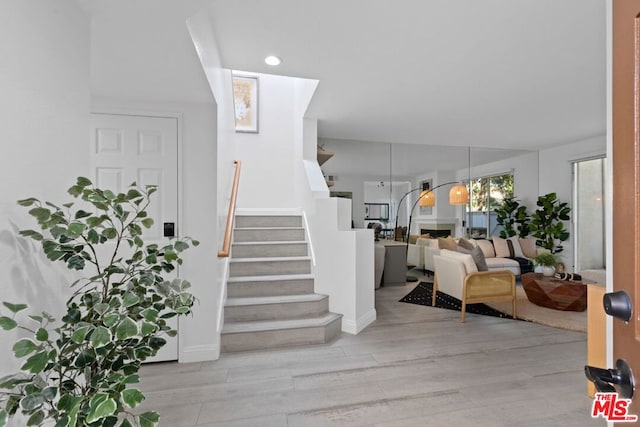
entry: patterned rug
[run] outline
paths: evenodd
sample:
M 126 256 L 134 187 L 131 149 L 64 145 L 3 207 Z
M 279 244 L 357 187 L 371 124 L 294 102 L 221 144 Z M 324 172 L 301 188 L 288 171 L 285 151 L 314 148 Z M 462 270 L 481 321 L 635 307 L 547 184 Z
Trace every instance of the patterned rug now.
M 581 312 L 561 311 L 538 306 L 529 301 L 519 283 L 516 287 L 517 319 L 557 328 L 581 332 L 587 332 L 587 311 Z M 510 315 L 505 313 L 511 313 L 511 302 L 492 302 L 488 304 L 468 304 L 465 312 L 512 319 Z M 431 306 L 432 283 L 421 282 L 408 294 L 399 301 L 403 302 Z M 436 307 L 460 311 L 461 307 L 461 301 L 446 294 L 437 292 Z
M 420 282 L 412 291 L 399 301 L 402 302 L 428 306 L 432 306 L 432 301 L 433 283 Z M 470 313 L 490 316 L 510 319 L 514 319 L 511 315 L 501 312 L 481 303 L 467 304 L 465 312 Z M 459 311 L 461 310 L 461 301 L 453 297 L 438 291 L 436 297 L 436 307 L 441 308 Z

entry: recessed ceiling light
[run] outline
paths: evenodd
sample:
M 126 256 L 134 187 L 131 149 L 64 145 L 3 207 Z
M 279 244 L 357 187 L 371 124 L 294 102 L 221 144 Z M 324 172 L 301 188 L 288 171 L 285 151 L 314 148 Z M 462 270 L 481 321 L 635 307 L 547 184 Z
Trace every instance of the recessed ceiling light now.
M 267 56 L 265 59 L 265 63 L 268 65 L 272 66 L 276 66 L 280 64 L 281 63 L 281 59 L 279 57 L 275 56 Z

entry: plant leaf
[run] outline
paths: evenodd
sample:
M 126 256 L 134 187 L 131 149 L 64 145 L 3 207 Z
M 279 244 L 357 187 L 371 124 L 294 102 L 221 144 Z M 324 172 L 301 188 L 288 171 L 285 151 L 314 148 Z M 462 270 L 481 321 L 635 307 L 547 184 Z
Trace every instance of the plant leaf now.
M 74 366 L 81 368 L 91 365 L 95 361 L 96 357 L 94 351 L 90 349 L 86 349 L 79 353 L 74 362 Z
M 131 292 L 127 292 L 123 297 L 123 305 L 127 308 L 137 304 L 140 300 L 138 296 Z
M 3 302 L 3 305 L 10 310 L 14 314 L 27 308 L 29 307 L 25 304 L 14 304 L 7 302 Z
M 18 341 L 14 344 L 13 349 L 14 355 L 17 359 L 25 356 L 31 353 L 39 348 L 34 342 L 29 339 L 24 338 Z
M 48 340 L 49 334 L 47 330 L 43 328 L 39 328 L 36 332 L 36 339 L 39 341 L 43 342 Z
M 17 322 L 14 320 L 8 317 L 4 316 L 0 316 L 0 328 L 4 329 L 5 330 L 11 330 L 17 327 Z
M 31 415 L 27 421 L 27 426 L 40 426 L 44 420 L 45 416 L 44 411 L 40 410 Z
M 90 409 L 85 421 L 89 424 L 101 419 L 109 416 L 115 413 L 117 406 L 116 401 L 110 398 L 108 398 L 93 406 L 93 398 L 91 404 Z
M 122 393 L 122 398 L 125 404 L 131 408 L 134 408 L 140 404 L 145 398 L 144 394 L 140 390 L 136 389 L 125 389 Z
M 44 351 L 42 351 L 35 354 L 28 358 L 21 368 L 23 370 L 28 371 L 34 374 L 42 372 L 47 364 L 49 360 L 48 353 Z
M 35 409 L 39 407 L 45 403 L 46 399 L 42 393 L 32 393 L 28 394 L 20 400 L 20 407 L 26 411 L 30 411 Z
M 86 336 L 90 329 L 90 327 L 88 326 L 83 326 L 74 331 L 72 335 L 71 334 L 71 339 L 74 343 L 79 344 L 81 344 L 84 340 Z
M 160 418 L 158 413 L 153 411 L 149 411 L 139 415 L 140 427 L 152 427 L 156 426 Z
M 116 336 L 118 340 L 124 340 L 138 335 L 138 327 L 137 323 L 127 316 L 126 318 L 121 321 L 118 325 L 116 329 Z
M 93 332 L 90 339 L 91 344 L 94 348 L 98 348 L 102 347 L 110 342 L 112 337 L 110 330 L 102 326 L 98 326 Z

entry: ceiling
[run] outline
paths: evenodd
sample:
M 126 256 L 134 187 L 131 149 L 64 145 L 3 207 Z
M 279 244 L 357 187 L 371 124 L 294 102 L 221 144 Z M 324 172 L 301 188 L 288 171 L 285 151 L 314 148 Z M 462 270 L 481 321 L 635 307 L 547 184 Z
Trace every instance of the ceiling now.
M 354 0 L 232 0 L 213 0 L 211 4 L 214 27 L 224 66 L 232 69 L 318 79 L 320 83 L 309 112 L 319 120 L 319 138 L 419 144 L 537 149 L 605 134 L 606 118 L 605 95 L 606 57 L 605 0 Z M 280 56 L 284 62 L 275 68 L 264 65 L 263 58 L 269 54 Z
M 316 79 L 320 82 L 308 114 L 318 119 L 320 139 L 459 146 L 490 147 L 534 150 L 605 134 L 606 120 L 606 59 L 605 0 L 263 0 L 75 0 L 91 18 L 91 95 L 179 102 L 212 103 L 211 94 L 188 33 L 184 20 L 209 6 L 223 63 L 227 68 Z M 262 60 L 268 54 L 280 55 L 284 62 L 277 68 L 268 67 Z

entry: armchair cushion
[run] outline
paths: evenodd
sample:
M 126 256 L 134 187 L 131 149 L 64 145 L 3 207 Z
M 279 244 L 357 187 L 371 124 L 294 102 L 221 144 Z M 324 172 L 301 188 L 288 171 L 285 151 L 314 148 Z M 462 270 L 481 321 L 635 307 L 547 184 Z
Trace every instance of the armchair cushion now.
M 446 249 L 442 249 L 440 253 L 442 256 L 451 258 L 456 259 L 462 262 L 465 268 L 467 274 L 479 271 L 474 260 L 470 254 L 466 254 Z

